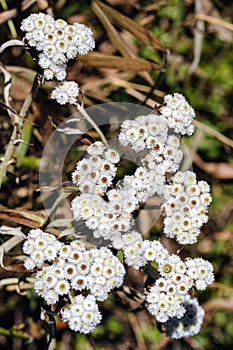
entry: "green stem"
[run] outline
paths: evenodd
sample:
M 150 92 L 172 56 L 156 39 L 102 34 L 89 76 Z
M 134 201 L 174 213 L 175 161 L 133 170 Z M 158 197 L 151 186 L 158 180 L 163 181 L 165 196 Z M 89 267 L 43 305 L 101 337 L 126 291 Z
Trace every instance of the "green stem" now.
M 17 38 L 17 32 L 14 25 L 13 21 L 10 19 L 6 22 L 8 23 L 9 29 L 13 38 Z M 5 12 L 6 10 L 7 12 L 8 8 L 7 4 L 5 0 L 1 0 L 0 2 L 2 7 Z
M 0 327 L 0 334 L 3 335 L 11 337 L 19 338 L 25 340 L 30 340 L 31 338 L 31 336 L 25 332 L 21 332 L 13 329 L 10 329 L 10 330 Z
M 88 114 L 84 108 L 79 104 L 76 104 L 78 110 L 82 115 L 93 127 L 99 135 L 102 141 L 105 145 L 108 149 L 109 147 L 108 143 L 104 135 L 98 126 L 92 119 Z

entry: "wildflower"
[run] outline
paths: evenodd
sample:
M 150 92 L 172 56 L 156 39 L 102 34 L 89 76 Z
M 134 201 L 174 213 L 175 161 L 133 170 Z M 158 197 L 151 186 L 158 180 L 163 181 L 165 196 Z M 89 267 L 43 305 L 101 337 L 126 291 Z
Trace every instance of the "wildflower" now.
M 100 322 L 102 318 L 101 313 L 100 313 L 94 296 L 88 294 L 86 297 L 79 295 L 73 298 L 72 302 L 61 310 L 61 313 L 63 321 L 68 323 L 69 328 L 77 332 L 85 333 L 86 334 L 92 332 L 95 328 Z
M 196 298 L 191 299 L 191 298 L 188 294 L 183 304 L 185 311 L 184 315 L 180 318 L 175 317 L 167 320 L 163 325 L 167 336 L 174 339 L 179 339 L 185 337 L 192 336 L 199 333 L 203 320 L 204 316 L 204 312 L 203 307 L 199 306 L 198 302 Z
M 175 237 L 180 244 L 190 244 L 195 243 L 200 232 L 200 228 L 208 219 L 207 215 L 205 214 L 211 201 L 211 196 L 209 193 L 209 186 L 204 181 L 198 182 L 194 173 L 189 171 L 184 172 L 177 172 L 172 179 L 171 185 L 166 185 L 165 198 L 166 202 L 162 206 L 162 211 L 165 217 L 164 224 L 164 231 L 165 235 L 171 238 Z
M 78 162 L 77 166 L 75 170 L 72 175 L 72 179 L 74 183 L 80 187 L 80 192 L 95 193 L 103 195 L 107 190 L 107 189 L 112 183 L 112 181 L 116 173 L 116 168 L 115 163 L 119 161 L 119 156 L 116 151 L 111 149 L 107 150 L 105 146 L 102 142 L 96 142 L 87 148 L 88 157 Z M 113 152 L 114 156 L 112 159 L 108 156 Z
M 39 58 L 38 63 L 44 71 L 44 76 L 47 81 L 55 78 L 60 81 L 64 80 L 66 76 L 66 66 L 68 61 L 78 55 L 78 53 L 83 55 L 86 54 L 96 46 L 93 38 L 93 34 L 90 28 L 82 24 L 75 23 L 71 25 L 61 19 L 54 20 L 50 15 L 41 13 L 32 14 L 21 22 L 21 31 L 26 32 L 25 39 L 29 47 L 35 48 L 39 53 Z M 51 65 L 47 65 L 49 61 Z M 64 101 L 63 97 L 60 101 Z
M 38 271 L 36 275 L 35 280 L 34 288 L 37 294 L 39 295 L 46 301 L 48 305 L 53 304 L 57 302 L 59 298 L 59 295 L 63 295 L 68 294 L 69 290 L 70 290 L 70 286 L 69 282 L 65 279 L 64 279 L 62 274 L 60 274 L 60 276 L 55 272 L 57 268 L 57 264 L 54 264 L 50 266 L 44 266 L 41 271 Z
M 119 136 L 119 140 L 122 145 L 126 147 L 129 143 L 134 151 L 139 152 L 145 149 L 155 149 L 157 146 L 157 144 L 162 144 L 166 141 L 167 137 L 167 133 L 168 129 L 166 125 L 166 120 L 160 116 L 156 114 L 150 114 L 147 116 L 140 116 L 131 121 L 132 120 L 128 120 L 124 121 L 121 125 L 121 131 Z
M 147 308 L 150 313 L 154 316 L 158 322 L 166 322 L 170 318 L 176 317 L 180 318 L 184 315 L 185 311 L 185 309 L 182 303 L 184 301 L 184 297 L 180 295 L 178 299 L 176 295 L 170 295 L 165 292 L 161 291 L 157 286 L 158 285 L 153 285 L 155 286 L 152 286 L 147 296 L 146 300 L 148 304 Z
M 214 280 L 213 267 L 211 263 L 201 258 L 195 258 L 193 259 L 187 259 L 185 264 L 187 269 L 187 273 L 189 276 L 195 280 L 195 285 L 197 289 L 201 290 L 205 290 L 208 284 L 211 284 Z
M 108 298 L 108 294 L 113 288 L 122 286 L 124 276 L 125 274 L 125 270 L 121 262 L 112 253 L 108 248 L 103 247 L 99 249 L 93 248 L 92 252 L 94 256 L 91 266 L 90 271 L 87 277 L 87 285 L 90 290 L 91 295 L 94 295 L 96 299 L 102 301 Z M 112 282 L 114 278 L 114 285 Z
M 65 81 L 61 83 L 54 88 L 51 94 L 51 98 L 56 100 L 59 104 L 63 105 L 67 103 L 73 104 L 77 103 L 77 97 L 79 93 L 79 88 L 77 83 L 73 81 Z
M 184 135 L 186 134 L 191 136 L 194 131 L 194 127 L 192 121 L 195 116 L 194 110 L 188 103 L 183 95 L 176 93 L 172 95 L 166 95 L 164 98 L 164 104 L 160 110 L 160 114 L 167 119 L 168 127 L 172 129 L 177 133 Z
M 44 232 L 38 228 L 30 230 L 27 238 L 24 243 L 22 248 L 24 253 L 31 257 L 25 261 L 25 267 L 31 269 L 36 266 L 41 267 L 44 261 L 53 261 L 57 256 L 62 244 L 58 241 L 54 235 Z M 34 266 L 32 265 L 34 261 Z

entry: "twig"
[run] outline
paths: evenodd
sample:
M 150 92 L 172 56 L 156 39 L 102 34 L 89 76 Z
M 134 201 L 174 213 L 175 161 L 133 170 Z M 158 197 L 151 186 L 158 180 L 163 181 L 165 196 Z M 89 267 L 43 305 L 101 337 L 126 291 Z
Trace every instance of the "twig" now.
M 9 142 L 6 150 L 4 158 L 2 161 L 0 169 L 0 189 L 1 187 L 3 178 L 6 174 L 7 168 L 11 159 L 14 149 L 14 143 L 16 139 L 17 135 L 17 125 L 15 124 L 13 128 L 13 131 Z
M 59 206 L 72 192 L 63 192 L 63 190 L 55 201 L 50 211 L 49 215 L 43 224 L 43 227 L 47 227 L 49 223 L 54 216 Z
M 204 30 L 205 28 L 203 20 L 199 19 L 197 19 L 194 31 L 194 58 L 192 63 L 189 69 L 189 73 L 191 73 L 195 72 L 198 67 L 200 61 L 202 50 L 202 43 L 204 34 Z M 202 1 L 200 0 L 195 0 L 195 10 L 196 14 L 197 12 L 202 13 Z
M 88 114 L 84 108 L 80 104 L 76 104 L 76 106 L 78 110 L 82 115 L 93 127 L 99 135 L 102 141 L 105 145 L 108 149 L 109 147 L 108 143 L 104 135 L 98 126 L 92 119 Z
M 0 265 L 3 269 L 7 269 L 4 265 L 3 261 L 4 259 L 4 255 L 7 251 L 8 252 L 16 246 L 22 241 L 23 241 L 23 237 L 15 236 L 9 239 L 0 246 Z

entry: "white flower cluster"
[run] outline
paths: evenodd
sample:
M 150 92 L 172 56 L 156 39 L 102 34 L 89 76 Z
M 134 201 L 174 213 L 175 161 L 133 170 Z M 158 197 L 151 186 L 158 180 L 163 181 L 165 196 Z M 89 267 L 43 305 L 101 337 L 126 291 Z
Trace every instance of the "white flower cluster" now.
M 161 175 L 164 180 L 166 173 L 173 173 L 178 170 L 182 160 L 183 156 L 183 152 L 180 147 L 180 140 L 177 136 L 173 135 L 168 135 L 167 139 L 163 146 L 161 146 L 158 150 L 154 149 L 142 159 L 142 163 L 144 166 L 155 174 L 158 184 L 158 188 L 161 188 Z
M 136 171 L 134 175 L 124 177 L 124 187 L 135 191 L 135 196 L 139 202 L 143 202 L 155 194 L 163 196 L 167 173 L 173 173 L 179 169 L 183 156 L 183 152 L 180 147 L 180 139 L 174 134 L 174 130 L 171 130 L 168 120 L 162 115 L 153 113 L 145 116 L 140 116 L 133 120 L 127 120 L 122 123 L 119 138 L 120 143 L 124 146 L 130 145 L 135 152 L 139 152 L 147 149 L 149 152 L 141 161 L 142 165 Z
M 192 298 L 188 295 L 183 303 L 184 309 L 185 307 L 185 312 L 182 318 L 173 317 L 168 320 L 164 324 L 165 331 L 167 336 L 174 339 L 179 339 L 185 337 L 192 336 L 199 333 L 203 320 L 205 312 L 201 306 L 200 307 L 197 298 L 190 299 Z
M 78 162 L 76 169 L 72 174 L 72 179 L 75 184 L 79 186 L 80 195 L 75 198 L 72 202 L 71 208 L 73 212 L 73 216 L 76 221 L 83 220 L 88 228 L 93 230 L 93 235 L 97 238 L 102 237 L 105 239 L 112 239 L 115 234 L 129 231 L 132 225 L 132 217 L 131 213 L 135 210 L 137 203 L 138 205 L 137 191 L 130 190 L 124 185 L 118 189 L 111 189 L 112 181 L 116 173 L 116 163 L 120 161 L 120 156 L 115 150 L 111 149 L 106 150 L 106 148 L 102 142 L 96 142 L 87 148 L 87 157 Z M 106 200 L 101 197 L 105 195 Z
M 86 148 L 86 157 L 79 161 L 72 175 L 72 182 L 78 186 L 79 194 L 72 200 L 71 209 L 75 221 L 83 221 L 87 228 L 91 230 L 95 238 L 102 238 L 109 241 L 107 247 L 87 249 L 82 241 L 74 240 L 69 243 L 61 243 L 53 236 L 40 230 L 31 230 L 23 247 L 24 253 L 30 256 L 25 260 L 25 268 L 30 269 L 39 268 L 35 278 L 35 290 L 49 305 L 57 302 L 64 296 L 71 301 L 61 311 L 62 318 L 72 330 L 87 333 L 91 332 L 102 319 L 96 301 L 106 300 L 110 291 L 121 286 L 126 272 L 124 266 L 108 247 L 121 252 L 123 262 L 128 266 L 147 271 L 152 267 L 156 270 L 156 279 L 146 296 L 146 307 L 156 320 L 163 323 L 167 334 L 174 338 L 195 334 L 199 331 L 204 314 L 196 300 L 189 297 L 192 289 L 203 290 L 214 281 L 213 265 L 201 258 L 181 260 L 177 254 L 170 255 L 167 249 L 158 240 L 152 241 L 144 239 L 140 233 L 135 230 L 133 217 L 153 194 L 159 196 L 165 201 L 160 210 L 164 216 L 164 232 L 167 237 L 176 239 L 181 244 L 190 244 L 196 242 L 201 227 L 207 220 L 207 210 L 211 200 L 209 185 L 204 181 L 197 181 L 195 173 L 189 171 L 183 172 L 178 170 L 182 161 L 183 153 L 180 147 L 180 139 L 174 132 L 191 134 L 193 129 L 191 123 L 195 113 L 180 94 L 165 96 L 165 104 L 160 110 L 160 114 L 152 114 L 138 117 L 134 120 L 127 120 L 122 124 L 119 140 L 123 146 L 129 146 L 136 152 L 144 151 L 141 161 L 133 175 L 126 175 L 117 182 L 117 166 L 120 161 L 120 154 L 113 149 L 109 149 L 99 140 Z M 60 104 L 75 103 L 78 93 L 78 86 L 73 82 L 64 82 L 60 87 L 55 89 L 52 95 Z
M 158 271 L 159 271 L 161 277 L 159 277 L 151 288 L 147 296 L 148 310 L 159 322 L 166 322 L 171 318 L 175 317 L 179 319 L 183 317 L 186 311 L 184 304 L 187 299 L 187 295 L 191 288 L 195 286 L 198 289 L 204 290 L 207 286 L 207 285 L 212 283 L 214 279 L 213 270 L 213 266 L 207 261 L 201 258 L 195 259 L 188 259 L 185 263 L 176 255 L 172 255 L 161 263 L 159 263 Z
M 205 290 L 207 286 L 213 282 L 214 281 L 213 266 L 211 263 L 201 258 L 197 258 L 191 259 L 190 258 L 186 260 L 187 275 L 188 274 L 194 281 L 196 289 L 201 290 Z
M 166 119 L 156 114 L 151 114 L 144 116 L 139 116 L 133 120 L 125 120 L 121 125 L 121 132 L 119 136 L 119 140 L 122 145 L 126 147 L 129 143 L 134 151 L 139 152 L 145 149 L 151 149 L 160 150 L 167 139 L 168 128 Z
M 26 269 L 31 270 L 36 267 L 41 267 L 45 261 L 54 261 L 57 256 L 62 244 L 58 241 L 54 235 L 44 232 L 39 229 L 32 229 L 29 233 L 27 239 L 24 243 L 22 248 L 24 253 L 30 256 L 25 260 L 24 264 Z
M 164 223 L 164 231 L 165 235 L 171 238 L 175 237 L 180 244 L 190 244 L 195 243 L 200 232 L 200 227 L 207 222 L 208 218 L 206 214 L 209 205 L 212 199 L 211 198 L 209 185 L 204 181 L 197 182 L 195 173 L 189 171 L 183 172 L 180 171 L 176 173 L 172 179 L 172 184 L 166 186 L 166 195 L 165 193 L 166 201 L 162 207 L 162 211 L 165 216 Z
M 179 139 L 175 136 L 166 136 L 166 144 L 164 148 L 161 146 L 157 152 L 154 150 L 142 160 L 144 166 L 138 167 L 133 175 L 125 176 L 120 187 L 116 189 L 108 189 L 112 184 L 112 180 L 116 173 L 116 168 L 115 164 L 119 162 L 120 158 L 118 153 L 112 149 L 107 150 L 102 142 L 96 142 L 87 148 L 87 157 L 78 162 L 76 169 L 72 175 L 72 180 L 79 188 L 81 194 L 74 199 L 71 206 L 75 221 L 84 220 L 86 226 L 94 231 L 94 237 L 102 237 L 105 239 L 112 239 L 115 234 L 122 233 L 129 231 L 132 225 L 132 214 L 136 207 L 140 202 L 144 202 L 154 194 L 164 195 L 165 186 L 165 173 L 171 168 L 171 164 L 174 163 L 173 170 L 177 168 L 180 163 L 182 156 L 177 155 L 183 152 L 179 148 Z M 169 157 L 161 156 L 163 150 Z M 101 197 L 106 194 L 107 201 Z
M 124 276 L 125 275 L 125 271 L 124 267 L 117 257 L 116 258 L 108 248 L 103 247 L 99 249 L 92 249 L 93 253 L 93 259 L 91 265 L 89 274 L 87 278 L 87 284 L 91 294 L 95 296 L 96 300 L 102 301 L 107 299 L 109 292 L 113 289 L 122 285 Z
M 174 129 L 175 132 L 183 135 L 187 134 L 188 135 L 192 135 L 194 131 L 194 127 L 192 123 L 193 118 L 195 117 L 195 113 L 192 107 L 189 105 L 184 96 L 178 93 L 174 93 L 173 95 L 166 95 L 164 98 L 164 104 L 160 110 L 160 114 L 167 119 L 169 128 Z
M 156 280 L 155 284 L 151 287 L 146 299 L 148 303 L 148 310 L 151 314 L 155 316 L 156 320 L 160 322 L 166 322 L 169 318 L 176 317 L 181 318 L 184 314 L 185 310 L 182 304 L 188 291 L 192 285 L 192 280 L 186 273 L 186 269 L 185 265 L 177 255 L 171 255 L 166 261 L 159 265 L 159 270 L 161 277 Z
M 120 158 L 118 153 L 115 150 L 111 149 L 106 150 L 106 148 L 102 142 L 97 141 L 86 149 L 89 157 L 78 162 L 76 169 L 72 175 L 72 179 L 74 184 L 78 185 L 81 193 L 93 193 L 102 194 L 106 193 L 107 188 L 112 184 L 112 180 L 116 173 L 116 168 L 115 164 L 119 162 Z
M 155 194 L 159 194 L 163 193 L 164 183 L 165 185 L 165 179 L 164 174 L 160 170 L 162 169 L 157 168 L 154 170 L 149 170 L 144 166 L 140 166 L 135 171 L 134 175 L 127 175 L 124 177 L 123 184 L 125 190 L 134 194 L 135 199 L 139 202 L 146 202 L 147 199 L 151 197 Z
M 100 322 L 102 318 L 102 316 L 99 310 L 95 298 L 91 295 L 87 295 L 86 297 L 79 295 L 74 297 L 70 305 L 69 305 L 61 311 L 63 321 L 68 323 L 69 328 L 77 332 L 85 333 L 86 334 L 92 332 Z
M 79 88 L 77 83 L 73 81 L 63 81 L 54 88 L 51 94 L 51 98 L 56 100 L 60 105 L 63 105 L 67 103 L 71 104 L 75 104 L 77 103 L 77 99 L 79 92 Z
M 76 221 L 83 220 L 88 228 L 93 230 L 93 235 L 97 238 L 102 237 L 105 239 L 111 239 L 116 234 L 125 232 L 129 230 L 132 224 L 132 217 L 130 213 L 123 210 L 127 206 L 126 202 L 122 207 L 121 204 L 114 200 L 107 202 L 102 198 L 96 194 L 88 194 L 83 193 L 72 201 L 71 208 L 73 212 L 73 216 Z M 133 201 L 130 201 L 127 197 L 127 192 L 120 191 L 115 193 L 124 204 L 123 199 L 127 198 L 130 210 L 131 210 L 133 205 Z
M 140 233 L 136 231 L 132 231 L 132 232 L 121 235 L 115 235 L 112 241 L 113 247 L 118 250 L 122 250 L 123 252 L 125 261 L 128 266 L 132 266 L 136 269 L 145 266 L 149 262 L 154 261 L 157 263 L 161 263 L 165 261 L 169 255 L 167 250 L 159 241 L 155 241 L 143 240 L 143 239 Z
M 71 295 L 85 291 L 89 293 L 85 299 L 81 294 L 72 299 L 71 297 L 71 305 L 66 305 L 65 309 L 61 311 L 64 321 L 67 321 L 71 329 L 86 333 L 91 332 L 100 321 L 101 317 L 95 300 L 102 301 L 108 298 L 108 295 L 113 289 L 122 285 L 125 273 L 125 268 L 118 258 L 114 256 L 110 249 L 103 247 L 99 248 L 86 249 L 85 245 L 79 240 L 74 240 L 69 244 L 65 244 L 58 241 L 55 236 L 44 232 L 40 230 L 31 230 L 23 246 L 23 251 L 31 257 L 26 259 L 25 266 L 28 269 L 27 259 L 33 260 L 33 267 L 43 268 L 36 273 L 34 288 L 37 294 L 45 300 L 48 305 L 58 302 L 60 296 Z M 52 248 L 57 251 L 51 257 L 47 252 Z M 42 258 L 37 259 L 37 252 L 41 253 L 41 250 L 45 252 Z M 43 265 L 43 261 L 48 263 Z
M 103 300 L 107 299 L 109 293 L 113 288 L 118 287 L 123 283 L 123 279 L 125 274 L 125 270 L 121 262 L 112 253 L 108 248 L 102 247 L 100 249 L 94 248 L 86 250 L 85 245 L 78 240 L 74 240 L 69 245 L 61 244 L 57 259 L 54 258 L 54 263 L 48 266 L 43 266 L 42 270 L 38 271 L 35 280 L 35 289 L 37 293 L 45 299 L 48 304 L 52 304 L 58 301 L 60 295 L 64 295 L 69 293 L 71 289 L 78 291 L 87 290 L 98 300 Z M 41 264 L 36 266 L 41 268 Z M 45 243 L 45 240 L 40 239 Z
M 93 37 L 93 34 L 89 27 L 82 24 L 76 23 L 70 25 L 65 21 L 61 19 L 55 20 L 51 15 L 40 13 L 32 14 L 22 21 L 21 28 L 22 31 L 26 32 L 25 38 L 29 46 L 36 49 L 39 53 L 38 58 L 38 63 L 44 71 L 44 76 L 46 80 L 51 80 L 55 78 L 60 81 L 64 80 L 66 76 L 66 67 L 68 60 L 75 58 L 77 54 L 85 55 L 94 48 L 95 44 Z

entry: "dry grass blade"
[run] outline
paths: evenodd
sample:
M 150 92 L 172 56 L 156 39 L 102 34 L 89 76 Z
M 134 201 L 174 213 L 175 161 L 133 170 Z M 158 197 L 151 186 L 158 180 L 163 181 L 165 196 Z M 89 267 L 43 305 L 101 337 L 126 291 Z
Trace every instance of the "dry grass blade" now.
M 117 69 L 125 71 L 132 71 L 137 72 L 144 71 L 161 70 L 161 65 L 151 62 L 144 60 L 146 59 L 138 58 L 126 58 L 108 55 L 97 52 L 91 52 L 84 56 L 79 55 L 78 60 L 91 66 L 97 67 L 98 68 L 113 69 Z
M 132 51 L 130 48 L 111 23 L 100 7 L 94 2 L 92 5 L 93 10 L 103 25 L 107 33 L 109 38 L 113 45 L 122 55 L 123 56 L 127 58 L 136 58 L 136 55 Z M 153 80 L 147 72 L 141 72 L 143 73 L 139 73 L 149 84 L 153 85 Z
M 18 12 L 19 11 L 15 8 L 10 10 L 5 11 L 0 14 L 0 24 L 2 24 L 10 19 L 15 18 L 17 16 Z M 23 11 L 24 11 L 38 1 L 36 0 L 24 0 L 21 5 L 22 12 Z
M 92 8 L 92 9 L 103 25 L 107 33 L 110 40 L 115 48 L 125 57 L 131 57 L 130 54 L 127 44 L 126 44 L 117 31 L 111 23 L 108 18 L 104 13 L 102 9 L 94 2 L 93 1 Z
M 20 227 L 15 227 L 17 228 L 5 226 L 4 225 L 0 227 L 0 234 L 3 235 L 8 235 L 17 236 L 24 239 L 25 238 L 26 238 L 22 231 Z
M 221 26 L 231 31 L 233 31 L 233 24 L 225 21 L 219 18 L 218 18 L 201 13 L 197 13 L 195 16 L 195 18 L 201 20 L 217 25 Z
M 6 268 L 4 264 L 4 254 L 8 252 L 18 245 L 19 243 L 23 241 L 23 238 L 18 236 L 13 236 L 15 237 L 12 237 L 2 244 L 1 243 L 0 250 L 0 265 L 3 269 L 7 269 Z
M 5 105 L 8 107 L 7 110 L 8 114 L 11 119 L 12 123 L 14 122 L 14 116 L 10 107 L 9 100 L 11 85 L 11 76 L 9 72 L 1 65 L 0 66 L 0 71 L 4 76 L 4 89 L 3 93 Z
M 8 209 L 9 208 L 0 207 L 0 219 L 4 219 L 33 228 L 38 228 L 43 226 L 45 220 L 44 216 L 28 211 L 24 210 Z
M 210 134 L 215 137 L 222 142 L 231 147 L 233 147 L 233 140 L 230 139 L 218 131 L 209 126 L 204 124 L 201 122 L 197 120 L 193 120 L 193 124 L 198 128 L 199 128 L 204 131 Z
M 226 180 L 233 179 L 233 164 L 231 164 L 220 162 L 205 162 L 197 153 L 194 158 L 194 161 L 196 165 L 207 173 L 213 175 L 215 178 L 222 179 Z
M 190 74 L 191 73 L 195 72 L 198 67 L 201 58 L 202 48 L 202 44 L 204 35 L 205 25 L 204 27 L 204 22 L 201 20 L 197 20 L 196 23 L 194 30 L 194 56 L 193 61 L 189 69 Z M 202 1 L 200 0 L 195 0 L 195 11 L 197 12 L 201 12 L 203 11 L 202 6 Z
M 94 4 L 95 2 L 103 11 L 109 18 L 122 28 L 123 28 L 128 31 L 138 39 L 142 42 L 147 45 L 150 45 L 156 49 L 161 50 L 159 51 L 165 52 L 165 48 L 161 41 L 150 31 L 148 30 L 138 23 L 114 9 L 108 6 L 97 0 L 94 0 Z

